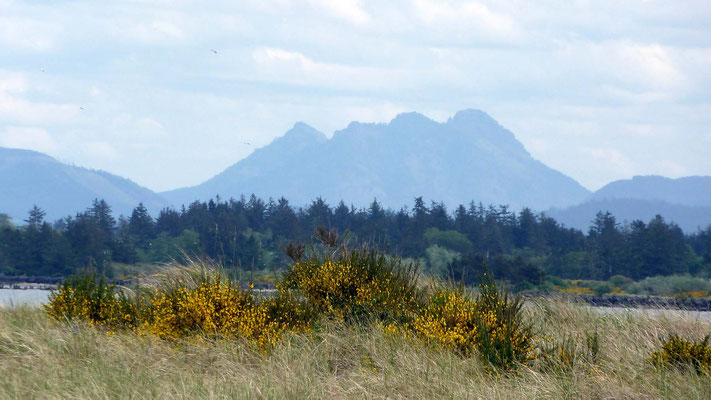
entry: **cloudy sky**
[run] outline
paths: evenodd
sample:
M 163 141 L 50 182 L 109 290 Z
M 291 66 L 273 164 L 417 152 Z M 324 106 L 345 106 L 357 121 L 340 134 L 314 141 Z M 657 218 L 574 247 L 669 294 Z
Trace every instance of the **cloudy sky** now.
M 591 190 L 610 181 L 642 174 L 659 174 L 672 177 L 711 174 L 711 2 L 707 0 L 673 1 L 633 0 L 618 1 L 532 0 L 494 1 L 414 0 L 368 1 L 362 0 L 116 1 L 0 1 L 0 146 L 35 149 L 72 164 L 114 172 L 157 191 L 200 183 L 284 133 L 297 121 L 303 121 L 330 135 L 353 120 L 386 122 L 402 111 L 418 111 L 440 122 L 464 108 L 481 108 L 515 133 L 534 157 L 576 179 Z

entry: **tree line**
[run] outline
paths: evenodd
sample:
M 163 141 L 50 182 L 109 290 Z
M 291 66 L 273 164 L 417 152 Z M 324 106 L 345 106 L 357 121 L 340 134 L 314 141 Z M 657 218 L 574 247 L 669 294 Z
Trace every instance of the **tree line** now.
M 451 212 L 440 202 L 427 203 L 421 197 L 414 199 L 413 208 L 385 209 L 376 199 L 366 208 L 349 207 L 342 201 L 333 207 L 319 197 L 306 207 L 292 207 L 286 198 L 265 200 L 252 196 L 226 200 L 218 198 L 205 202 L 196 201 L 179 209 L 165 208 L 154 218 L 142 203 L 127 217 L 114 218 L 109 204 L 97 198 L 84 212 L 51 223 L 44 220 L 44 212 L 36 206 L 30 210 L 23 226 L 14 226 L 0 213 L 0 275 L 65 276 L 83 268 L 92 267 L 110 276 L 115 263 L 133 264 L 162 262 L 193 255 L 206 256 L 218 261 L 229 270 L 258 270 L 283 268 L 289 262 L 283 250 L 290 242 L 310 243 L 315 229 L 322 227 L 349 235 L 350 240 L 373 242 L 403 257 L 420 260 L 425 272 L 471 283 L 478 276 L 484 262 L 497 277 L 516 282 L 540 283 L 545 275 L 576 279 L 607 279 L 615 275 L 623 275 L 636 280 L 651 276 L 677 274 L 708 274 L 711 270 L 711 227 L 686 235 L 677 225 L 658 216 L 647 222 L 637 221 L 622 225 L 608 212 L 598 212 L 587 232 L 565 227 L 544 213 L 536 213 L 527 208 L 515 213 L 506 206 L 485 206 L 480 203 L 459 206 Z

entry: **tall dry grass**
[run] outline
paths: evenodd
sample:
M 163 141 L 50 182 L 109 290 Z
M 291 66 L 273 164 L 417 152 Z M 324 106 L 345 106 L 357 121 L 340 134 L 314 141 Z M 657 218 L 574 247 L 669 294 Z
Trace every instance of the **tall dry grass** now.
M 642 312 L 603 313 L 585 306 L 554 299 L 527 301 L 525 312 L 532 323 L 541 348 L 566 346 L 576 352 L 573 362 L 563 362 L 555 357 L 540 357 L 537 361 L 506 376 L 490 374 L 477 358 L 463 358 L 448 350 L 425 344 L 421 341 L 388 334 L 374 325 L 370 326 L 324 323 L 317 332 L 288 337 L 267 354 L 241 341 L 196 339 L 174 342 L 122 332 L 110 335 L 100 329 L 80 323 L 52 322 L 41 310 L 24 307 L 0 309 L 0 398 L 16 399 L 97 398 L 475 398 L 634 398 L 711 399 L 711 376 L 654 367 L 649 361 L 650 355 L 670 333 L 697 339 L 711 332 L 711 322 L 681 313 L 650 314 Z M 595 332 L 599 340 L 599 351 L 594 361 L 587 356 L 586 338 Z

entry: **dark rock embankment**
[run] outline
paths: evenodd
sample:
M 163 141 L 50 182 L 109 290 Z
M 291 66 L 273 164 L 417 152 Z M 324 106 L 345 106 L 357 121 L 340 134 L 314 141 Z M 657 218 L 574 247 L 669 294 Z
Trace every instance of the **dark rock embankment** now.
M 30 289 L 51 290 L 56 288 L 58 284 L 62 282 L 64 278 L 60 277 L 34 276 L 26 276 L 22 275 L 18 276 L 14 276 L 0 275 L 0 288 L 5 289 Z
M 596 307 L 613 307 L 636 308 L 661 309 L 672 309 L 690 311 L 711 311 L 711 298 L 692 297 L 688 296 L 672 297 L 668 297 L 641 295 L 598 295 L 576 294 L 552 294 L 534 293 L 532 294 L 527 294 L 523 297 L 535 298 L 556 296 L 567 300 L 578 301 Z

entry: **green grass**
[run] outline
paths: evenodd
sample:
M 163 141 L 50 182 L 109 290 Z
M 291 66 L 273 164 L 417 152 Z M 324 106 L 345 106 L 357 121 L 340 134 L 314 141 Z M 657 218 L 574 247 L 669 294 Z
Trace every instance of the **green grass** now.
M 672 369 L 658 369 L 648 360 L 651 354 L 671 333 L 696 340 L 711 332 L 711 322 L 672 312 L 662 315 L 637 312 L 605 314 L 584 306 L 548 299 L 527 302 L 525 312 L 532 322 L 541 348 L 556 348 L 563 345 L 582 353 L 586 351 L 586 333 L 598 332 L 599 353 L 595 359 L 580 356 L 570 363 L 562 363 L 554 357 L 542 357 L 530 366 L 521 368 L 507 376 L 491 375 L 476 357 L 463 358 L 448 350 L 429 346 L 418 340 L 388 335 L 377 327 L 326 323 L 315 333 L 293 336 L 284 340 L 270 353 L 263 353 L 240 341 L 195 339 L 179 342 L 169 342 L 153 337 L 120 332 L 112 335 L 84 324 L 53 322 L 41 310 L 24 307 L 0 310 L 0 398 L 44 399 L 63 398 L 369 398 L 637 398 L 711 399 L 711 377 Z

